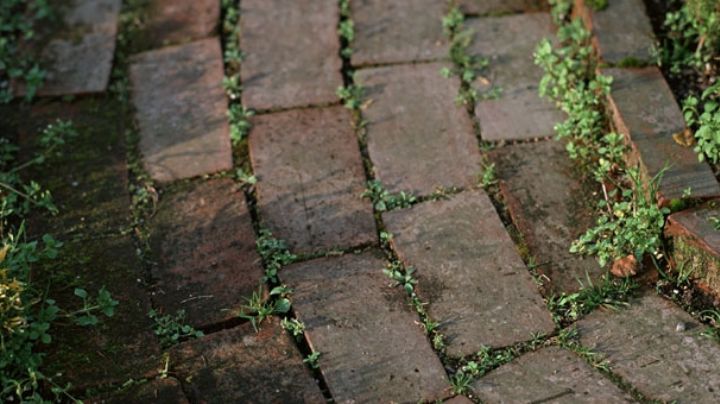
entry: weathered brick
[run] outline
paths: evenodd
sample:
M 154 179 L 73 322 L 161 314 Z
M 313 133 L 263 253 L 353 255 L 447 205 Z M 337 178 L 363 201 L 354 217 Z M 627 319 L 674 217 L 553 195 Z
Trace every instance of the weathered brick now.
M 56 285 L 74 285 L 85 289 L 90 296 L 95 296 L 102 287 L 106 288 L 118 302 L 113 317 L 109 318 L 97 313 L 101 323 L 95 327 L 85 327 L 69 324 L 52 328 L 53 341 L 44 362 L 48 366 L 43 369 L 59 384 L 72 383 L 72 387 L 80 390 L 90 387 L 123 383 L 130 378 L 140 379 L 157 372 L 162 366 L 159 343 L 153 334 L 152 323 L 147 314 L 151 307 L 148 297 L 142 285 L 143 272 L 131 238 L 127 236 L 110 237 L 66 242 L 62 248 L 60 258 L 39 268 L 33 275 L 38 287 L 45 290 L 45 284 L 50 287 L 48 296 L 57 301 L 58 305 L 70 311 L 82 307 L 82 301 L 73 294 L 74 287 L 56 288 Z
M 593 225 L 595 202 L 591 195 L 598 190 L 591 185 L 582 182 L 574 164 L 569 158 L 561 142 L 549 141 L 521 144 L 498 148 L 490 153 L 490 159 L 497 164 L 497 172 L 504 201 L 537 266 L 537 270 L 551 280 L 545 285 L 546 293 L 575 292 L 589 279 L 598 280 L 605 273 L 593 258 L 585 258 L 569 252 L 571 243 Z
M 286 241 L 293 251 L 305 253 L 359 245 L 374 241 L 376 232 L 370 203 L 360 197 L 364 189 L 364 174 L 357 139 L 352 128 L 350 112 L 339 106 L 330 108 L 295 110 L 257 116 L 252 120 L 253 126 L 249 139 L 250 154 L 254 170 L 259 180 L 257 185 L 258 205 L 263 223 L 278 237 Z
M 28 234 L 35 238 L 47 232 L 58 238 L 97 236 L 101 234 L 117 233 L 129 223 L 130 201 L 127 184 L 126 153 L 122 120 L 117 118 L 118 103 L 109 99 L 85 99 L 72 102 L 37 104 L 28 108 L 19 108 L 16 112 L 20 122 L 18 128 L 21 161 L 27 161 L 35 155 L 40 134 L 49 124 L 55 124 L 57 119 L 72 121 L 78 135 L 66 138 L 66 144 L 58 148 L 60 155 L 51 157 L 41 166 L 29 169 L 28 178 L 34 178 L 50 191 L 60 214 L 54 216 L 47 214 L 32 215 L 28 221 Z
M 590 6 L 586 0 L 575 0 L 574 13 L 582 18 L 585 24 L 591 31 L 593 35 L 592 41 L 601 59 L 605 62 L 613 64 L 632 64 L 653 62 L 652 49 L 655 44 L 655 38 L 652 26 L 646 12 L 643 0 L 608 0 L 606 8 L 596 11 Z
M 555 327 L 532 278 L 498 216 L 491 201 L 482 190 L 463 192 L 449 199 L 416 205 L 411 209 L 390 212 L 382 215 L 388 230 L 393 236 L 392 245 L 402 261 L 416 269 L 418 295 L 428 303 L 427 309 L 431 318 L 441 324 L 440 330 L 448 339 L 447 354 L 458 357 L 475 353 L 484 346 L 502 347 L 530 339 L 535 332 L 550 333 Z
M 593 369 L 581 359 L 571 352 L 555 347 L 549 347 L 525 355 L 516 360 L 493 371 L 475 382 L 472 387 L 480 400 L 485 403 L 533 402 L 592 403 L 602 404 L 609 403 L 628 403 L 634 401 L 630 396 L 624 393 L 609 380 Z
M 601 73 L 613 77 L 613 81 L 610 99 L 614 125 L 617 131 L 629 137 L 633 152 L 630 159 L 630 165 L 641 164 L 645 178 L 652 178 L 668 166 L 662 178 L 658 192 L 661 203 L 667 203 L 671 200 L 680 198 L 689 187 L 693 198 L 707 198 L 720 195 L 720 187 L 709 166 L 703 162 L 699 162 L 694 151 L 675 142 L 672 135 L 684 130 L 685 123 L 681 112 L 668 85 L 657 67 L 638 69 L 623 69 L 619 68 L 603 69 Z
M 689 315 L 671 303 L 652 293 L 648 293 L 639 299 L 632 301 L 630 307 L 620 311 L 598 310 L 577 323 L 582 345 L 603 355 L 608 361 L 613 373 L 617 374 L 649 398 L 663 401 L 696 402 L 718 402 L 720 397 L 720 347 L 713 340 L 700 335 L 704 327 Z
M 140 147 L 146 169 L 155 180 L 164 182 L 207 174 L 232 168 L 232 160 L 227 113 L 227 101 L 222 85 L 224 74 L 219 39 L 212 38 L 186 44 L 138 54 L 131 59 L 130 76 L 133 88 L 132 94 L 140 130 Z
M 680 268 L 690 275 L 691 279 L 698 281 L 717 296 L 720 296 L 720 235 L 711 219 L 720 218 L 720 209 L 714 201 L 705 206 L 676 213 L 669 216 L 665 230 L 666 236 L 672 239 L 672 245 L 671 252 L 675 268 Z
M 548 9 L 548 2 L 536 0 L 458 0 L 457 3 L 463 13 L 471 15 L 499 15 L 511 13 L 530 12 L 539 11 Z
M 441 20 L 447 11 L 447 2 L 432 0 L 396 1 L 390 2 L 380 0 L 356 0 L 351 3 L 351 16 L 355 26 L 355 39 L 350 45 L 353 50 L 351 61 L 354 66 L 361 66 L 394 63 L 435 60 L 447 58 L 449 50 L 447 40 L 444 35 Z
M 245 0 L 240 2 L 241 12 L 241 46 L 245 56 L 242 62 L 241 75 L 243 86 L 242 99 L 244 105 L 256 109 L 263 110 L 332 103 L 337 101 L 336 89 L 343 84 L 341 73 L 340 43 L 337 32 L 339 13 L 337 2 L 308 0 Z
M 220 17 L 220 2 L 213 0 L 180 1 L 172 0 L 151 0 L 149 4 L 143 31 L 149 42 L 156 46 L 180 43 L 200 39 L 211 36 L 216 32 Z
M 33 43 L 38 48 L 31 51 L 37 53 L 42 66 L 47 70 L 44 84 L 36 93 L 41 96 L 52 96 L 72 94 L 96 93 L 104 91 L 108 84 L 112 66 L 121 0 L 72 0 L 61 3 L 56 11 L 63 22 L 57 25 L 59 32 L 49 32 L 48 37 Z M 15 83 L 14 91 L 16 95 L 24 95 L 26 90 L 22 83 Z
M 392 287 L 380 270 L 386 265 L 378 252 L 366 252 L 359 255 L 325 258 L 292 265 L 283 270 L 281 277 L 293 290 L 293 306 L 298 317 L 306 325 L 305 335 L 311 347 L 321 353 L 319 365 L 335 402 L 414 402 L 438 399 L 449 385 L 444 369 L 418 324 L 419 319 L 406 302 L 403 291 Z
M 231 179 L 214 179 L 195 184 L 185 184 L 162 196 L 157 213 L 151 224 L 150 244 L 156 257 L 154 275 L 157 280 L 157 289 L 154 299 L 158 307 L 171 314 L 179 310 L 185 310 L 188 323 L 196 327 L 206 326 L 236 317 L 239 309 L 262 282 L 263 270 L 255 246 L 255 239 L 249 211 L 246 207 L 243 194 Z
M 424 195 L 430 194 L 439 187 L 466 186 L 474 183 L 480 167 L 480 156 L 471 119 L 463 108 L 454 103 L 460 84 L 454 79 L 445 79 L 438 74 L 444 64 L 419 64 L 359 70 L 356 74 L 358 80 L 365 88 L 367 98 L 373 101 L 363 112 L 367 122 L 369 154 L 375 166 L 377 176 L 391 193 L 405 190 Z
M 184 389 L 191 402 L 212 403 L 243 403 L 248 402 L 271 403 L 322 403 L 326 402 L 315 382 L 304 365 L 302 357 L 287 334 L 283 331 L 277 319 L 271 318 L 261 324 L 260 333 L 255 333 L 251 325 L 247 323 L 241 326 L 215 333 L 174 347 L 170 352 L 172 372 L 185 382 Z
M 538 86 L 543 70 L 534 64 L 533 53 L 538 43 L 542 38 L 551 36 L 553 32 L 550 15 L 543 12 L 499 17 L 480 18 L 466 21 L 466 25 L 474 31 L 474 39 L 469 49 L 470 54 L 489 58 L 489 67 L 482 75 L 488 82 L 477 81 L 476 87 L 481 94 L 487 92 L 493 87 L 502 89 L 499 98 L 482 100 L 476 104 L 475 113 L 479 121 L 482 139 L 490 141 L 524 139 L 550 136 L 554 134 L 554 125 L 564 119 L 563 114 L 549 101 L 540 97 L 538 91 Z
M 99 398 L 94 398 L 86 401 L 93 404 L 103 404 L 144 403 L 167 404 L 190 404 L 182 390 L 180 383 L 175 378 L 158 378 L 145 383 L 133 386 L 122 392 Z

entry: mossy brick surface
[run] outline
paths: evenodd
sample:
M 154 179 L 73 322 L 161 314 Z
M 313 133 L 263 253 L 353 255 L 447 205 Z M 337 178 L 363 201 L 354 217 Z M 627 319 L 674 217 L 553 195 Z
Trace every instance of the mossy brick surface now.
M 140 53 L 131 57 L 130 76 L 132 87 L 132 100 L 134 104 L 140 133 L 140 148 L 145 168 L 155 181 L 165 182 L 209 174 L 232 168 L 232 156 L 229 126 L 227 114 L 228 103 L 222 84 L 224 75 L 222 55 L 219 38 L 209 38 L 189 43 Z
M 690 274 L 690 278 L 698 281 L 715 295 L 720 297 L 720 234 L 711 220 L 720 217 L 720 209 L 716 206 L 717 202 L 711 202 L 703 206 L 675 213 L 669 216 L 665 229 L 665 235 L 671 239 L 671 253 L 674 263 L 674 268 Z
M 333 103 L 337 102 L 336 89 L 343 84 L 341 72 L 340 43 L 337 31 L 339 17 L 338 2 L 310 0 L 245 0 L 240 3 L 240 46 L 244 55 L 241 68 L 241 80 L 243 85 L 242 98 L 243 105 L 256 110 L 284 109 L 294 107 Z
M 138 403 L 171 404 L 190 404 L 182 390 L 180 382 L 176 379 L 169 377 L 155 379 L 135 385 L 121 391 L 86 400 L 83 401 L 93 404 L 115 404 Z
M 507 14 L 528 12 L 545 11 L 549 9 L 548 1 L 539 0 L 458 0 L 457 3 L 463 13 L 471 15 L 494 16 Z
M 350 46 L 353 51 L 351 59 L 352 66 L 363 66 L 394 63 L 402 63 L 444 59 L 448 57 L 449 46 L 448 41 L 443 32 L 442 18 L 448 11 L 447 2 L 432 0 L 396 1 L 372 0 L 356 0 L 351 2 L 351 18 L 354 23 L 355 37 Z
M 403 65 L 359 70 L 356 74 L 356 80 L 365 88 L 365 98 L 372 101 L 362 113 L 367 122 L 367 146 L 377 177 L 390 192 L 409 191 L 421 195 L 429 195 L 439 187 L 467 186 L 474 184 L 480 169 L 480 157 L 472 121 L 462 106 L 456 105 L 455 100 L 459 90 L 459 82 L 456 78 L 448 79 L 442 77 L 439 72 L 446 64 L 433 63 L 429 64 Z
M 210 403 L 242 403 L 247 402 L 270 403 L 326 403 L 317 384 L 304 364 L 302 356 L 285 331 L 281 328 L 279 319 L 273 317 L 262 323 L 257 334 L 250 323 L 222 331 L 194 340 L 183 343 L 170 350 L 171 372 L 184 382 L 183 388 L 191 402 Z
M 650 399 L 693 403 L 718 402 L 720 398 L 720 346 L 713 340 L 701 334 L 705 327 L 672 303 L 653 293 L 649 292 L 631 301 L 629 307 L 621 310 L 599 309 L 577 323 L 581 345 L 601 355 L 608 361 L 612 372 L 634 386 L 637 390 Z
M 112 67 L 119 16 L 122 0 L 69 0 L 53 6 L 57 6 L 56 11 L 61 23 L 46 24 L 43 28 L 52 27 L 51 33 L 40 30 L 44 35 L 34 43 L 32 52 L 36 53 L 41 66 L 46 70 L 45 82 L 38 90 L 37 95 L 45 96 L 71 95 L 103 92 L 108 84 Z M 23 84 L 18 82 L 13 86 L 15 95 L 20 96 L 25 94 L 26 90 Z
M 249 141 L 250 156 L 255 174 L 258 178 L 257 189 L 258 206 L 262 223 L 272 231 L 274 236 L 287 242 L 292 252 L 309 253 L 328 250 L 338 247 L 352 247 L 376 241 L 376 233 L 371 203 L 360 196 L 365 188 L 365 178 L 357 139 L 352 126 L 352 116 L 346 108 L 336 107 L 287 111 L 253 117 Z
M 45 359 L 47 374 L 60 376 L 53 378 L 60 384 L 69 382 L 77 389 L 123 383 L 130 378 L 142 378 L 155 373 L 163 367 L 159 344 L 153 334 L 152 323 L 147 314 L 151 307 L 142 279 L 144 275 L 132 241 L 129 236 L 112 237 L 68 242 L 63 246 L 58 259 L 40 269 L 35 275 L 37 286 L 48 285 L 48 297 L 56 300 L 59 306 L 69 311 L 80 309 L 83 301 L 72 293 L 76 287 L 86 289 L 89 296 L 95 296 L 104 286 L 118 302 L 113 316 L 109 318 L 97 313 L 100 322 L 97 326 L 87 327 L 72 325 L 66 321 L 51 328 L 53 339 Z
M 594 192 L 601 191 L 582 181 L 573 161 L 569 158 L 561 142 L 548 140 L 546 141 L 511 145 L 498 148 L 490 152 L 489 159 L 496 164 L 497 177 L 500 181 L 500 189 L 505 203 L 535 262 L 537 271 L 550 279 L 544 286 L 545 293 L 575 292 L 587 283 L 588 278 L 594 281 L 599 280 L 605 272 L 599 266 L 594 258 L 571 254 L 569 250 L 572 243 L 594 224 L 595 201 L 592 197 Z
M 410 402 L 429 401 L 442 398 L 449 386 L 445 371 L 423 332 L 417 315 L 408 304 L 404 290 L 394 287 L 381 271 L 386 264 L 379 251 L 369 251 L 364 253 L 325 258 L 294 264 L 283 269 L 280 277 L 293 291 L 292 300 L 296 315 L 305 325 L 305 336 L 311 348 L 320 353 L 319 366 L 335 402 Z
M 483 403 L 518 402 L 589 403 L 603 404 L 610 403 L 629 403 L 634 401 L 629 395 L 621 390 L 608 379 L 595 370 L 582 359 L 571 352 L 557 347 L 548 347 L 525 355 L 487 374 L 472 384 L 472 389 Z
M 673 138 L 673 134 L 685 130 L 685 123 L 679 107 L 666 81 L 657 67 L 645 68 L 615 68 L 601 69 L 601 73 L 613 78 L 609 102 L 614 126 L 617 131 L 626 136 L 631 146 L 628 164 L 634 166 L 640 162 L 645 179 L 652 178 L 665 169 L 658 191 L 658 198 L 662 204 L 668 204 L 672 199 L 681 199 L 686 190 L 690 189 L 692 198 L 704 199 L 720 195 L 720 186 L 707 163 L 699 161 L 694 149 L 678 144 Z
M 593 35 L 592 42 L 601 60 L 606 63 L 620 65 L 624 63 L 654 63 L 652 51 L 656 41 L 652 26 L 643 0 L 607 0 L 607 7 L 597 10 L 590 4 L 594 1 L 582 0 L 575 0 L 573 13 L 581 18 Z
M 550 101 L 540 97 L 538 90 L 538 84 L 542 76 L 542 69 L 534 64 L 533 53 L 541 39 L 552 36 L 553 30 L 550 15 L 546 13 L 532 13 L 495 17 L 486 17 L 467 20 L 465 25 L 474 32 L 473 41 L 467 51 L 471 55 L 487 58 L 489 62 L 488 68 L 481 72 L 480 77 L 474 85 L 480 94 L 486 94 L 494 88 L 500 90 L 500 97 L 480 100 L 476 103 L 475 112 L 478 119 L 483 140 L 491 141 L 524 139 L 550 136 L 554 134 L 554 125 L 564 120 L 564 115 Z
M 255 236 L 249 211 L 244 200 L 244 195 L 235 182 L 229 179 L 211 179 L 203 181 L 187 183 L 177 186 L 161 195 L 156 214 L 150 222 L 150 243 L 153 255 L 153 277 L 156 282 L 152 299 L 157 307 L 164 313 L 173 314 L 179 310 L 185 310 L 187 322 L 197 328 L 213 325 L 236 317 L 241 307 L 262 282 L 263 270 L 255 245 Z
M 173 0 L 150 0 L 148 5 L 142 33 L 147 42 L 155 47 L 159 47 L 171 44 L 177 44 L 205 38 L 212 36 L 216 33 L 220 22 L 220 1 L 210 0 L 179 1 Z
M 407 265 L 416 269 L 414 276 L 418 279 L 417 292 L 421 300 L 428 303 L 426 308 L 431 318 L 440 323 L 439 331 L 447 337 L 447 353 L 455 358 L 476 353 L 485 346 L 503 347 L 531 339 L 534 333 L 552 333 L 554 326 L 551 317 L 531 276 L 519 255 L 517 249 L 499 218 L 491 201 L 483 190 L 461 192 L 447 200 L 421 203 L 409 209 L 393 211 L 382 215 L 389 232 L 393 234 L 392 245 L 401 260 Z
M 100 234 L 116 234 L 129 224 L 130 202 L 126 161 L 126 151 L 123 119 L 117 102 L 106 98 L 88 98 L 70 103 L 60 102 L 40 103 L 30 108 L 17 110 L 23 118 L 18 128 L 21 161 L 25 161 L 33 157 L 38 148 L 37 144 L 43 130 L 49 124 L 53 124 L 59 119 L 72 122 L 77 131 L 77 137 L 67 138 L 66 144 L 58 147 L 59 156 L 52 156 L 42 165 L 31 168 L 26 177 L 34 179 L 50 191 L 60 213 L 56 216 L 45 214 L 32 215 L 28 223 L 29 235 L 39 236 L 47 232 L 60 239 L 71 237 L 94 237 Z

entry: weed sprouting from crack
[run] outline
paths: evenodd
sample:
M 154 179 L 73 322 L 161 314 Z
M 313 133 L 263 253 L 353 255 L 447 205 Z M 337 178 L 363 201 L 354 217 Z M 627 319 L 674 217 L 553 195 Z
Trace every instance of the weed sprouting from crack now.
M 402 191 L 397 193 L 391 193 L 387 191 L 379 180 L 370 180 L 367 184 L 367 189 L 362 193 L 361 197 L 370 199 L 376 212 L 383 212 L 401 208 L 406 208 L 411 206 L 416 203 L 418 198 L 411 193 Z
M 278 283 L 278 272 L 282 267 L 295 261 L 298 257 L 289 251 L 285 242 L 274 237 L 268 229 L 261 229 L 257 238 L 256 243 L 257 249 L 263 261 L 265 268 L 265 274 L 263 279 L 265 282 Z
M 202 331 L 194 329 L 191 325 L 185 323 L 185 310 L 178 310 L 175 315 L 162 315 L 153 309 L 148 312 L 148 316 L 154 323 L 154 333 L 159 338 L 162 349 L 166 349 L 183 341 L 188 339 L 201 338 L 204 334 Z
M 291 307 L 289 296 L 292 291 L 285 285 L 274 286 L 266 296 L 262 284 L 257 291 L 252 292 L 251 297 L 247 298 L 247 303 L 243 305 L 238 316 L 250 322 L 257 333 L 259 328 L 263 321 L 273 315 L 282 315 L 288 313 Z
M 575 321 L 599 307 L 605 307 L 610 309 L 617 310 L 628 306 L 628 300 L 640 286 L 630 278 L 618 279 L 618 280 L 605 276 L 599 284 L 595 284 L 588 278 L 588 284 L 577 292 L 573 293 L 565 293 L 549 297 L 547 303 L 549 309 L 553 315 L 554 321 L 560 326 L 571 323 Z

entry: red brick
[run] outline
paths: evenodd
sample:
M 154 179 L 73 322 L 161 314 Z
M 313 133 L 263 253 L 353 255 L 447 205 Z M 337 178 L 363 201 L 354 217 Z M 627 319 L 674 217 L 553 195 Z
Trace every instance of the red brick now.
M 47 70 L 46 82 L 36 93 L 41 96 L 52 96 L 103 92 L 108 84 L 112 66 L 121 0 L 73 0 L 64 3 L 55 10 L 61 18 L 62 23 L 56 25 L 60 31 L 49 33 L 47 38 L 36 41 L 37 52 L 41 61 L 41 66 Z M 25 95 L 24 85 L 16 85 L 14 91 L 16 95 Z
M 694 151 L 675 142 L 672 135 L 685 129 L 685 125 L 683 117 L 670 89 L 657 67 L 638 69 L 603 69 L 601 73 L 613 77 L 612 91 L 610 101 L 614 125 L 617 131 L 627 136 L 632 143 L 632 153 L 630 165 L 640 162 L 646 178 L 653 177 L 669 164 L 668 170 L 663 175 L 659 190 L 659 197 L 663 204 L 682 197 L 685 190 L 691 188 L 693 198 L 707 198 L 720 195 L 720 187 L 709 166 L 703 162 L 699 162 Z
M 548 10 L 548 2 L 539 0 L 458 0 L 457 3 L 463 13 L 473 15 L 500 15 L 510 13 L 530 12 L 544 10 Z
M 336 89 L 343 84 L 341 73 L 340 43 L 337 31 L 339 12 L 336 1 L 297 0 L 244 0 L 240 2 L 241 12 L 241 47 L 245 56 L 242 62 L 241 73 L 243 88 L 242 96 L 243 104 L 253 109 L 264 110 L 333 103 L 337 101 Z
M 599 404 L 612 403 L 629 403 L 635 401 L 602 375 L 573 353 L 556 347 L 549 347 L 525 355 L 516 360 L 493 371 L 475 382 L 472 386 L 473 390 L 482 402 L 492 403 L 507 402 L 534 402 L 595 403 Z
M 243 194 L 231 179 L 214 179 L 195 184 L 185 184 L 162 195 L 157 214 L 151 224 L 150 244 L 156 257 L 154 275 L 158 282 L 154 300 L 163 311 L 171 314 L 179 310 L 186 310 L 188 323 L 196 327 L 202 327 L 234 318 L 245 301 L 262 282 L 263 270 L 255 245 L 255 239 L 249 211 L 246 207 Z
M 471 119 L 462 106 L 456 105 L 454 101 L 459 89 L 459 83 L 454 79 L 445 79 L 438 73 L 445 64 L 419 64 L 368 69 L 361 70 L 356 74 L 359 81 L 366 91 L 366 97 L 373 102 L 363 111 L 367 122 L 369 155 L 374 164 L 377 176 L 390 192 L 409 191 L 423 195 L 429 195 L 439 187 L 466 186 L 474 184 L 479 170 L 480 155 Z
M 220 16 L 220 1 L 210 0 L 179 1 L 175 0 L 151 0 L 149 4 L 144 28 L 144 32 L 150 42 L 157 46 L 186 42 L 211 36 L 217 32 Z
M 337 247 L 349 247 L 373 242 L 376 238 L 371 204 L 360 197 L 365 187 L 364 174 L 357 139 L 351 126 L 351 114 L 340 106 L 331 108 L 296 110 L 257 116 L 253 120 L 253 127 L 249 139 L 250 153 L 254 170 L 259 180 L 257 186 L 258 204 L 263 225 L 267 226 L 275 236 L 286 241 L 293 251 L 305 253 L 327 250 Z
M 717 296 L 720 296 L 720 234 L 711 220 L 720 217 L 720 211 L 716 200 L 704 206 L 676 213 L 669 216 L 665 230 L 665 235 L 672 240 L 671 256 L 674 261 L 674 267 L 690 274 L 690 278 L 699 282 Z
M 380 64 L 435 60 L 447 58 L 449 50 L 448 42 L 444 35 L 441 20 L 448 8 L 445 2 L 433 0 L 394 1 L 390 2 L 381 0 L 356 0 L 351 2 L 351 17 L 355 25 L 355 39 L 350 45 L 353 50 L 351 61 L 354 66 L 363 66 Z
M 318 364 L 335 402 L 409 402 L 428 401 L 442 397 L 444 391 L 449 385 L 444 369 L 418 324 L 418 316 L 409 306 L 401 289 L 392 287 L 381 271 L 385 263 L 378 252 L 366 252 L 362 254 L 319 259 L 289 266 L 282 271 L 281 277 L 293 290 L 293 306 L 298 318 L 305 323 L 307 340 L 314 351 L 322 353 Z
M 125 138 L 122 122 L 118 117 L 119 104 L 111 99 L 98 100 L 86 98 L 72 102 L 55 102 L 19 108 L 14 113 L 20 124 L 18 130 L 21 162 L 33 158 L 37 149 L 36 144 L 43 130 L 58 119 L 72 122 L 77 132 L 77 137 L 68 137 L 65 145 L 59 148 L 60 156 L 50 157 L 45 164 L 28 170 L 28 178 L 36 178 L 43 187 L 49 190 L 60 213 L 56 215 L 42 214 L 33 215 L 28 221 L 28 234 L 35 238 L 47 232 L 59 238 L 91 234 L 95 237 L 102 234 L 117 234 L 121 229 L 129 224 L 130 198 L 128 193 Z M 11 133 L 13 129 L 8 129 L 7 134 Z
M 699 335 L 705 327 L 675 305 L 650 292 L 633 302 L 629 308 L 620 311 L 610 310 L 598 310 L 577 323 L 582 345 L 606 357 L 613 372 L 632 385 L 648 398 L 668 402 L 676 400 L 689 403 L 716 402 L 720 400 L 720 347 L 712 339 Z
M 443 402 L 446 404 L 469 404 L 474 403 L 466 397 L 461 395 L 459 395 Z
M 422 203 L 409 209 L 385 213 L 383 218 L 389 232 L 393 234 L 393 247 L 402 261 L 417 270 L 418 294 L 422 300 L 428 302 L 427 310 L 431 318 L 441 324 L 439 331 L 448 337 L 447 354 L 457 357 L 474 354 L 484 346 L 502 347 L 531 339 L 534 332 L 551 333 L 554 325 L 535 284 L 498 216 L 491 201 L 482 190 L 462 192 L 448 200 Z
M 112 394 L 103 398 L 95 398 L 86 401 L 93 404 L 103 404 L 144 403 L 167 404 L 190 404 L 183 392 L 180 384 L 176 379 L 170 378 L 159 378 L 146 382 L 140 382 L 141 384 L 129 387 L 128 389 L 118 393 Z
M 575 0 L 574 13 L 582 18 L 587 27 L 593 32 L 593 44 L 602 60 L 608 63 L 615 64 L 645 62 L 653 62 L 652 49 L 656 42 L 652 26 L 646 12 L 643 0 L 607 0 L 608 5 L 604 10 L 595 11 L 588 5 L 586 0 Z
M 554 134 L 554 125 L 564 120 L 564 115 L 549 101 L 540 97 L 538 91 L 538 85 L 542 76 L 542 70 L 533 63 L 533 52 L 542 38 L 551 36 L 553 32 L 550 15 L 543 13 L 527 14 L 469 20 L 466 25 L 475 32 L 474 40 L 469 50 L 470 54 L 489 58 L 489 67 L 486 72 L 481 73 L 491 84 L 482 84 L 478 81 L 477 89 L 481 94 L 488 91 L 493 87 L 500 88 L 502 92 L 499 98 L 479 101 L 476 105 L 475 113 L 478 118 L 483 140 L 491 141 L 524 139 L 550 136 Z
M 606 273 L 593 258 L 569 253 L 570 245 L 589 228 L 594 225 L 595 203 L 593 193 L 599 191 L 594 185 L 582 182 L 576 166 L 568 156 L 561 142 L 549 140 L 541 142 L 520 144 L 498 148 L 490 153 L 490 159 L 497 164 L 496 168 L 504 201 L 532 256 L 538 266 L 536 270 L 550 279 L 544 286 L 548 293 L 575 292 L 587 283 L 587 279 L 598 280 Z
M 212 38 L 186 44 L 138 54 L 131 59 L 130 76 L 133 87 L 133 97 L 141 135 L 140 146 L 145 167 L 155 180 L 164 182 L 208 174 L 232 168 L 232 160 L 227 113 L 227 101 L 222 85 L 224 74 L 219 39 Z
M 38 285 L 50 285 L 48 297 L 56 300 L 59 306 L 70 311 L 81 307 L 82 301 L 73 294 L 74 287 L 57 288 L 53 286 L 72 284 L 85 289 L 90 296 L 95 296 L 102 287 L 106 288 L 118 302 L 113 317 L 108 318 L 98 313 L 100 324 L 94 327 L 85 327 L 68 324 L 54 326 L 51 330 L 53 341 L 44 360 L 44 371 L 59 384 L 71 383 L 74 389 L 82 390 L 87 388 L 123 383 L 131 378 L 140 379 L 156 373 L 162 366 L 159 343 L 153 333 L 152 323 L 147 314 L 151 307 L 147 294 L 142 284 L 143 272 L 131 238 L 126 235 L 104 238 L 67 241 L 61 249 L 61 259 L 38 268 L 33 275 Z
M 191 402 L 234 403 L 256 402 L 261 403 L 288 403 L 292 402 L 315 403 L 325 403 L 326 401 L 304 364 L 301 356 L 294 344 L 280 326 L 278 319 L 272 318 L 262 323 L 260 332 L 256 334 L 249 323 L 235 328 L 221 331 L 174 347 L 170 352 L 171 371 L 185 382 L 184 389 Z

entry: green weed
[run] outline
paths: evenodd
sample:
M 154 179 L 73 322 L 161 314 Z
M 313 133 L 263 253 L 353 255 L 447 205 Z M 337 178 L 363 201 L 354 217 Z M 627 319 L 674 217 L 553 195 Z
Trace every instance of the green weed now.
M 314 369 L 318 369 L 319 367 L 319 359 L 322 353 L 318 352 L 311 352 L 307 357 L 303 359 L 303 362 L 307 364 L 310 368 Z
M 341 99 L 345 107 L 352 110 L 358 110 L 362 106 L 363 98 L 363 89 L 361 85 L 351 84 L 347 86 L 343 86 L 339 87 L 336 91 L 337 96 Z
M 254 292 L 250 298 L 246 298 L 247 304 L 243 306 L 238 316 L 251 322 L 257 333 L 259 331 L 259 327 L 264 320 L 275 314 L 285 314 L 291 309 L 291 303 L 287 296 L 291 293 L 290 289 L 283 285 L 274 287 L 266 297 L 264 295 L 264 289 L 261 285 L 258 290 Z
M 713 164 L 717 164 L 720 160 L 720 108 L 718 103 L 720 100 L 720 81 L 705 89 L 699 98 L 695 96 L 690 96 L 683 101 L 683 112 L 688 127 L 695 129 L 694 136 L 697 143 L 694 149 L 698 156 L 699 161 L 710 160 Z
M 394 194 L 387 191 L 379 180 L 372 180 L 367 182 L 367 189 L 360 195 L 364 198 L 367 198 L 371 200 L 376 211 L 381 212 L 389 211 L 395 209 L 409 207 L 417 201 L 417 197 L 409 193 L 403 191 Z
M 304 333 L 305 327 L 304 323 L 296 319 L 283 318 L 281 321 L 281 326 L 290 333 L 293 337 L 297 338 L 301 337 Z
M 559 324 L 573 322 L 597 308 L 601 306 L 612 309 L 618 309 L 627 306 L 627 300 L 638 287 L 636 283 L 627 278 L 620 280 L 615 280 L 605 277 L 600 284 L 596 285 L 588 279 L 588 284 L 579 291 L 574 293 L 551 296 L 547 301 L 548 307 L 553 314 L 556 323 Z
M 184 340 L 203 337 L 204 333 L 195 329 L 191 325 L 185 324 L 185 310 L 178 310 L 175 315 L 162 315 L 153 309 L 148 312 L 148 317 L 154 321 L 154 333 L 159 338 L 161 346 L 166 349 Z
M 274 238 L 271 232 L 266 229 L 261 229 L 258 237 L 256 241 L 256 246 L 259 253 L 262 258 L 265 268 L 265 275 L 263 280 L 275 283 L 278 281 L 277 274 L 282 267 L 295 261 L 298 257 L 289 251 L 285 242 L 281 240 Z

